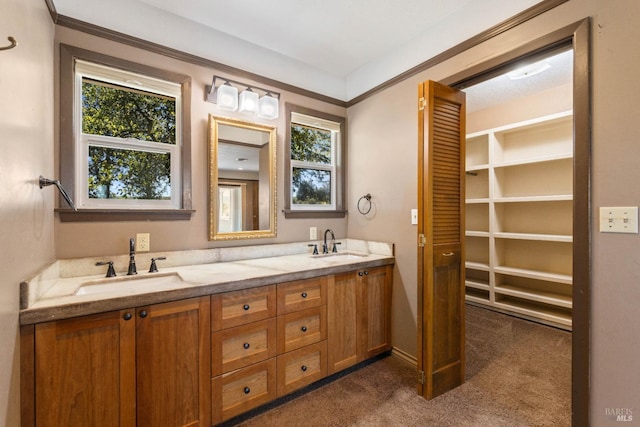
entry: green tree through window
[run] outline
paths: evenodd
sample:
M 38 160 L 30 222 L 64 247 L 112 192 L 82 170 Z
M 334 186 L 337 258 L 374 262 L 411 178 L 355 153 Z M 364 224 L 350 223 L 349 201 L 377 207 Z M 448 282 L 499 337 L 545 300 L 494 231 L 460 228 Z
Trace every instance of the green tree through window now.
M 82 130 L 83 134 L 135 140 L 137 146 L 129 148 L 121 147 L 115 148 L 103 145 L 94 140 L 90 140 L 88 154 L 88 188 L 89 198 L 110 199 L 155 199 L 166 200 L 171 198 L 171 154 L 153 148 L 157 144 L 176 144 L 176 102 L 174 98 L 83 78 L 82 87 Z

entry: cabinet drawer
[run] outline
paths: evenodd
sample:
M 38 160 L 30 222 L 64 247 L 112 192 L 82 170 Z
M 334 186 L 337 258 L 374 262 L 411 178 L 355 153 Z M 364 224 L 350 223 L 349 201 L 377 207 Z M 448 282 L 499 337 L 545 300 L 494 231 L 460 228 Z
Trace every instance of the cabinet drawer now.
M 326 305 L 288 314 L 282 316 L 278 316 L 277 325 L 278 329 L 277 340 L 277 349 L 279 354 L 294 350 L 326 339 Z
M 239 414 L 268 402 L 276 398 L 276 359 L 274 358 L 216 377 L 212 378 L 212 422 L 216 424 L 229 419 Z
M 285 314 L 310 308 L 326 304 L 327 276 L 279 284 L 277 285 L 277 297 L 278 315 Z
M 274 357 L 276 353 L 276 317 L 265 320 L 218 331 L 212 333 L 212 377 Z
M 275 285 L 261 287 L 213 295 L 212 298 L 212 330 L 214 331 L 245 324 L 265 319 L 276 316 L 276 289 Z
M 327 373 L 327 340 L 278 356 L 277 361 L 277 389 L 278 397 L 284 396 L 300 388 L 326 377 Z

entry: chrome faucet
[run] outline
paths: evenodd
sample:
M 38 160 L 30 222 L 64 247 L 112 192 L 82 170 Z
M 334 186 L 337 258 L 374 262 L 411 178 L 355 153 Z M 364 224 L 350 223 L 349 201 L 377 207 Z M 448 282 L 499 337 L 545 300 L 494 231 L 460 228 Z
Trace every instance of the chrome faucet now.
M 133 275 L 137 274 L 136 266 L 135 261 L 135 241 L 132 237 L 129 242 L 130 249 L 129 252 L 130 259 L 129 262 L 128 271 L 127 275 Z
M 334 232 L 330 229 L 326 229 L 324 233 L 324 237 L 322 249 L 322 253 L 324 254 L 328 254 L 329 252 L 327 242 L 327 233 L 330 233 L 332 241 L 335 243 L 335 237 Z M 334 247 L 335 249 L 335 245 L 334 243 Z

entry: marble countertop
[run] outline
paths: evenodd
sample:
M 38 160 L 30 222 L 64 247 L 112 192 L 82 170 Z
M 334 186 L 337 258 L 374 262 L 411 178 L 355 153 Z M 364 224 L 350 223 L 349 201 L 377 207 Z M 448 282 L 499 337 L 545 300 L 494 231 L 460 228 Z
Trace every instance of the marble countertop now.
M 111 257 L 116 267 L 117 277 L 105 278 L 106 266 L 95 267 L 95 263 L 106 258 L 89 258 L 56 261 L 35 277 L 21 283 L 21 299 L 20 324 L 25 325 L 114 310 L 125 309 L 174 300 L 189 298 L 350 271 L 361 268 L 370 268 L 394 263 L 392 244 L 345 239 L 338 254 L 312 255 L 307 246 L 309 242 L 189 251 L 185 251 L 136 255 L 136 264 L 147 267 L 151 257 L 167 256 L 167 261 L 157 261 L 159 272 L 151 273 L 139 267 L 137 276 L 127 276 L 124 266 L 128 261 L 128 256 Z

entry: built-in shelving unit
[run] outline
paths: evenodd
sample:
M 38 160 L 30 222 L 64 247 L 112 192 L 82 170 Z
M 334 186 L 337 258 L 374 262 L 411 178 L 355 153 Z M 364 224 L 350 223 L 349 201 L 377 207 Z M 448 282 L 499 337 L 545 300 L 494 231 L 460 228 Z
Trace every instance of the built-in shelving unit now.
M 573 215 L 573 118 L 571 112 L 565 112 L 514 124 L 467 135 L 466 142 L 466 301 L 571 330 L 572 293 Z

